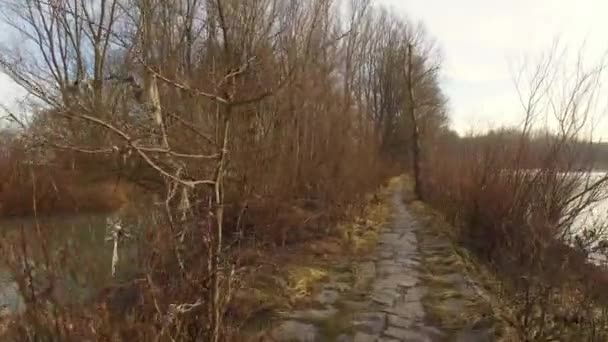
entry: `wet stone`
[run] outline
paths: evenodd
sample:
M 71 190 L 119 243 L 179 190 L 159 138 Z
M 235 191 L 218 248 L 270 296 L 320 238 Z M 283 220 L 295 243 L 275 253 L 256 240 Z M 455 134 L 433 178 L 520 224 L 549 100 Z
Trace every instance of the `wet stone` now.
M 403 267 L 399 265 L 387 265 L 385 266 L 380 266 L 378 269 L 378 275 L 381 276 L 387 276 L 395 274 L 397 274 L 404 271 Z
M 377 263 L 377 265 L 379 268 L 382 267 L 387 267 L 400 266 L 397 262 L 392 259 L 388 260 L 383 260 Z
M 385 305 L 388 306 L 392 306 L 395 302 L 397 298 L 398 297 L 394 294 L 396 293 L 391 293 L 384 291 L 377 291 L 371 295 L 371 300 L 379 304 Z
M 373 291 L 378 292 L 384 292 L 389 293 L 395 296 L 396 297 L 400 296 L 400 294 L 398 290 L 398 283 L 393 280 L 386 278 L 388 279 L 383 279 L 378 281 L 373 284 Z
M 422 261 L 422 256 L 418 250 L 414 249 L 410 250 L 401 250 L 397 255 L 398 258 L 407 258 L 418 261 Z
M 421 301 L 424 296 L 425 296 L 426 292 L 426 288 L 419 286 L 414 286 L 416 287 L 412 287 L 408 288 L 406 294 L 403 296 L 402 301 L 408 303 L 406 302 L 410 302 Z
M 351 287 L 348 283 L 336 281 L 324 285 L 323 288 L 326 290 L 334 290 L 340 292 L 345 292 L 350 291 Z
M 318 329 L 314 325 L 295 321 L 285 321 L 278 327 L 273 331 L 272 336 L 276 342 L 314 342 L 321 341 Z
M 344 308 L 348 310 L 355 311 L 359 311 L 364 309 L 368 307 L 369 306 L 369 302 L 359 301 L 345 300 L 340 302 L 340 305 Z
M 379 341 L 377 336 L 372 335 L 360 332 L 358 332 L 354 337 L 353 342 L 375 342 Z
M 466 330 L 457 334 L 454 340 L 457 342 L 491 342 L 495 340 L 493 331 L 489 330 Z
M 417 242 L 417 239 L 415 233 L 412 231 L 406 231 L 400 236 L 400 240 L 408 240 L 413 243 Z
M 410 251 L 415 249 L 415 243 L 408 239 L 400 239 L 395 242 L 397 246 L 398 245 L 400 249 L 401 250 Z
M 315 309 L 296 311 L 292 313 L 289 317 L 293 319 L 305 321 L 324 321 L 336 315 L 339 312 L 335 308 L 331 307 L 325 309 Z
M 419 281 L 417 275 L 412 272 L 407 273 L 403 272 L 405 273 L 395 274 L 388 278 L 390 281 L 394 283 L 395 287 L 399 287 L 410 288 L 416 285 Z
M 383 331 L 386 325 L 386 314 L 379 312 L 372 313 L 364 313 L 356 315 L 354 322 L 355 328 L 360 331 L 371 334 L 378 334 Z
M 381 250 L 383 251 L 379 251 L 378 255 L 378 259 L 382 259 L 380 260 L 387 259 L 391 259 L 394 257 L 394 253 L 393 251 L 385 250 Z
M 446 335 L 439 329 L 438 328 L 424 325 L 420 327 L 419 328 L 419 332 L 420 331 L 425 335 L 431 337 L 431 340 L 439 340 L 444 339 Z
M 343 334 L 336 338 L 336 342 L 353 342 L 354 338 L 352 336 L 346 335 Z
M 420 266 L 420 262 L 408 257 L 406 258 L 402 258 L 398 260 L 397 259 L 397 263 L 405 268 L 410 269 L 418 269 Z
M 384 333 L 384 335 L 390 338 L 394 338 L 401 341 L 416 342 L 432 342 L 431 338 L 418 331 L 409 330 L 393 327 L 389 327 Z
M 404 339 L 408 337 L 410 335 L 406 329 L 399 328 L 395 327 L 389 327 L 384 333 L 384 335 L 391 338 Z
M 336 302 L 339 298 L 340 296 L 338 292 L 333 290 L 323 290 L 316 296 L 315 300 L 319 303 L 325 305 L 332 304 Z
M 400 317 L 406 319 L 414 320 L 419 321 L 424 318 L 424 308 L 421 302 L 417 301 L 412 302 L 400 302 L 394 307 L 383 310 L 383 311 Z
M 399 239 L 399 234 L 395 233 L 386 233 L 382 235 L 379 240 L 379 243 L 390 244 L 394 243 L 395 241 Z
M 403 318 L 399 316 L 389 314 L 388 316 L 387 314 L 388 322 L 388 326 L 392 326 L 402 328 L 408 328 L 412 325 L 412 321 Z

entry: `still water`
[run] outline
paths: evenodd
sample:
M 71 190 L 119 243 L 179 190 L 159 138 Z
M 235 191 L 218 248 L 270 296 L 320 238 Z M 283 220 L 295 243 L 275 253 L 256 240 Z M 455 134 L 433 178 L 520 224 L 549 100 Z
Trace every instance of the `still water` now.
M 144 228 L 154 220 L 154 215 L 142 215 L 147 212 L 141 208 L 130 207 L 111 214 L 87 214 L 35 219 L 13 219 L 0 221 L 0 234 L 2 259 L 7 255 L 22 254 L 23 249 L 20 241 L 27 241 L 27 264 L 20 259 L 10 261 L 0 260 L 0 311 L 19 312 L 24 311 L 24 303 L 18 284 L 13 277 L 12 267 L 24 267 L 28 265 L 33 269 L 35 284 L 40 288 L 48 287 L 45 283 L 46 275 L 50 267 L 46 266 L 46 258 L 41 240 L 48 241 L 48 260 L 56 261 L 52 267 L 59 276 L 54 279 L 53 296 L 62 302 L 83 302 L 93 297 L 103 284 L 108 284 L 112 277 L 112 261 L 114 246 L 113 232 L 117 226 L 129 233 L 129 237 L 119 240 L 118 249 L 119 261 L 116 268 L 115 279 L 127 278 L 137 270 L 137 240 Z M 11 252 L 13 248 L 17 253 Z

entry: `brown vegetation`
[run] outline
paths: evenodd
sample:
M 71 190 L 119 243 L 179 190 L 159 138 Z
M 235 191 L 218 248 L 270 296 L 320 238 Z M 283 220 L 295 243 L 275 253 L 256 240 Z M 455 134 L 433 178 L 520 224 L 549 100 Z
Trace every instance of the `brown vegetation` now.
M 606 278 L 606 269 L 590 263 L 589 256 L 593 253 L 603 253 L 598 242 L 605 238 L 606 225 L 603 221 L 580 224 L 576 218 L 594 203 L 606 197 L 606 174 L 594 175 L 588 153 L 579 153 L 581 145 L 594 146 L 584 132 L 590 118 L 590 109 L 598 90 L 597 81 L 604 68 L 583 69 L 580 63 L 575 73 L 562 84 L 554 77 L 564 71 L 557 52 L 553 51 L 530 75 L 529 82 L 519 86 L 530 91 L 524 97 L 524 125 L 518 130 L 504 130 L 481 136 L 462 139 L 446 134 L 433 157 L 425 186 L 425 197 L 444 213 L 458 229 L 456 233 L 458 240 L 494 271 L 502 283 L 495 291 L 506 296 L 503 309 L 521 341 L 543 341 L 555 339 L 601 341 L 607 339 L 604 293 L 598 279 Z M 548 133 L 541 139 L 532 131 L 537 122 L 543 120 L 545 114 L 552 117 L 560 124 L 557 133 Z M 557 86 L 566 93 L 551 91 Z
M 63 340 L 82 340 L 83 335 L 126 340 L 226 340 L 231 323 L 226 311 L 246 274 L 256 270 L 234 258 L 241 248 L 260 249 L 335 234 L 334 223 L 360 211 L 365 196 L 389 177 L 411 164 L 412 152 L 429 143 L 446 123 L 445 102 L 438 85 L 439 57 L 433 44 L 421 28 L 372 6 L 368 1 L 278 1 L 192 0 L 174 1 L 35 1 L 28 2 L 5 0 L 6 17 L 27 43 L 1 57 L 2 69 L 29 92 L 33 114 L 26 121 L 12 114 L 27 142 L 23 160 L 43 161 L 56 170 L 74 170 L 84 177 L 94 173 L 99 179 L 123 179 L 153 191 L 161 200 L 155 210 L 162 214 L 157 223 L 136 234 L 139 247 L 135 302 L 127 320 L 86 307 L 70 308 L 55 304 L 53 312 L 45 309 L 53 297 L 28 296 L 26 316 L 15 330 L 20 339 L 36 340 L 54 336 Z M 50 279 L 63 273 L 50 255 L 44 272 Z M 110 235 L 118 247 L 124 234 L 119 226 Z M 33 275 L 27 269 L 19 278 L 29 280 Z M 26 287 L 21 292 L 36 294 Z
M 65 305 L 55 295 L 54 283 L 64 275 L 83 271 L 68 268 L 68 259 L 78 259 L 84 251 L 67 245 L 50 251 L 48 231 L 36 223 L 31 238 L 21 229 L 19 243 L 0 243 L 2 255 L 19 284 L 26 306 L 24 315 L 10 325 L 9 333 L 17 340 L 182 340 L 229 341 L 246 318 L 234 312 L 253 276 L 269 269 L 258 256 L 270 250 L 281 256 L 289 247 L 339 236 L 336 223 L 359 215 L 367 196 L 392 175 L 412 169 L 418 195 L 441 210 L 456 225 L 458 239 L 503 279 L 505 296 L 515 299 L 507 316 L 523 341 L 540 341 L 583 331 L 587 340 L 605 341 L 607 332 L 603 293 L 590 284 L 606 278 L 604 270 L 587 262 L 589 254 L 601 252 L 603 225 L 578 227 L 575 218 L 601 197 L 608 176 L 593 178 L 591 171 L 599 147 L 584 135 L 596 99 L 603 66 L 587 70 L 579 60 L 576 70 L 560 70 L 556 51 L 529 73 L 517 75 L 525 115 L 521 128 L 462 138 L 447 129 L 446 101 L 439 86 L 440 57 L 434 44 L 421 28 L 364 0 L 258 1 L 220 0 L 116 0 L 32 1 L 2 0 L 7 21 L 23 39 L 20 49 L 11 49 L 0 57 L 0 67 L 30 94 L 26 118 L 9 113 L 17 133 L 1 136 L 0 167 L 2 215 L 116 208 L 130 196 L 132 184 L 154 194 L 153 222 L 137 231 L 129 231 L 118 223 L 108 227 L 108 239 L 113 246 L 112 277 L 125 239 L 130 236 L 138 246 L 135 275 L 102 285 L 107 289 L 84 303 Z M 42 260 L 31 261 L 31 249 L 42 250 Z M 556 127 L 537 127 L 549 117 Z M 48 288 L 39 289 L 41 277 Z
M 50 161 L 41 162 L 33 159 L 24 149 L 19 147 L 20 140 L 4 138 L 5 151 L 0 160 L 0 178 L 2 182 L 0 186 L 0 217 L 18 217 L 42 215 L 72 214 L 86 212 L 108 212 L 117 210 L 128 201 L 128 196 L 132 191 L 133 186 L 116 176 L 111 178 L 96 179 L 94 175 L 85 173 L 82 169 L 70 169 Z

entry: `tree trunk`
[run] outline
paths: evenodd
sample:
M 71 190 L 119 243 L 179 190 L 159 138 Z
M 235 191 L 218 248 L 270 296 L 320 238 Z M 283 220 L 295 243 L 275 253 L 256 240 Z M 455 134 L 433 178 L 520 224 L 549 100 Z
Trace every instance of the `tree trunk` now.
M 411 43 L 408 46 L 408 59 L 407 74 L 408 92 L 410 107 L 410 116 L 412 124 L 412 135 L 411 150 L 413 162 L 414 190 L 414 195 L 420 200 L 422 197 L 420 173 L 421 167 L 421 156 L 420 136 L 416 110 L 417 108 L 415 100 L 413 76 L 413 63 L 412 59 L 413 53 L 413 47 Z

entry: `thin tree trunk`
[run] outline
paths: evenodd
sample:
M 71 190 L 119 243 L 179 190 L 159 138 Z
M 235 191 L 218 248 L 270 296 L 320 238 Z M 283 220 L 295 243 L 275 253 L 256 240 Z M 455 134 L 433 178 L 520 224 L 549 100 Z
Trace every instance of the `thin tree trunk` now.
M 220 268 L 222 248 L 223 231 L 224 197 L 223 181 L 225 172 L 225 166 L 227 155 L 229 136 L 230 116 L 232 107 L 229 104 L 225 110 L 223 124 L 222 147 L 216 173 L 214 192 L 215 200 L 215 209 L 216 231 L 211 261 L 212 282 L 211 297 L 211 304 L 212 312 L 211 319 L 212 329 L 211 341 L 216 342 L 220 340 L 220 328 L 222 324 L 221 292 L 220 275 Z
M 411 43 L 408 46 L 408 59 L 407 74 L 408 92 L 410 107 L 410 116 L 412 123 L 412 136 L 411 149 L 413 160 L 414 186 L 414 194 L 418 199 L 422 198 L 420 172 L 421 168 L 420 163 L 421 163 L 420 156 L 421 153 L 419 128 L 417 118 L 415 96 L 414 92 L 413 71 L 413 63 L 412 59 L 413 53 L 413 47 Z

